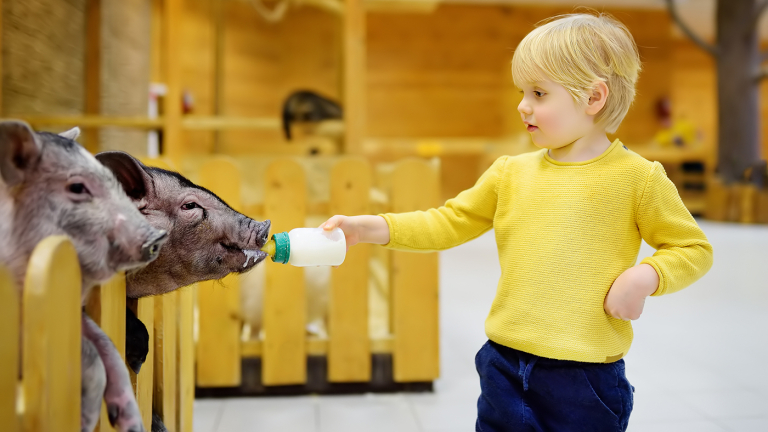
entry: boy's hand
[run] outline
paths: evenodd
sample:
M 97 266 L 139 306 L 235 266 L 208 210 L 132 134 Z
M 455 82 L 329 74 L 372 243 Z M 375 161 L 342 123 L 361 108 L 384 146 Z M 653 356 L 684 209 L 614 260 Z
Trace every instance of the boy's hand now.
M 341 228 L 345 235 L 347 248 L 361 242 L 366 243 L 380 244 L 384 245 L 390 241 L 388 224 L 384 218 L 380 216 L 365 215 L 357 216 L 351 216 L 335 215 L 319 226 L 329 231 L 335 228 Z
M 341 228 L 345 235 L 347 250 L 352 246 L 360 242 L 360 227 L 355 223 L 354 218 L 341 215 L 335 215 L 319 226 L 328 232 L 336 228 Z
M 658 275 L 653 267 L 647 264 L 641 264 L 625 271 L 615 280 L 604 301 L 604 311 L 614 318 L 625 320 L 635 320 L 639 318 L 643 310 L 645 298 L 653 293 L 657 290 L 659 283 L 659 279 Z

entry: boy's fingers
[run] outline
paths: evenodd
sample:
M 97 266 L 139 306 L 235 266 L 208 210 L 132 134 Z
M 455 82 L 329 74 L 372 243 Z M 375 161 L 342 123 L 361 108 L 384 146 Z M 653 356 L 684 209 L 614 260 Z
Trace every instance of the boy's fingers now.
M 323 229 L 327 230 L 331 230 L 337 227 L 341 224 L 342 216 L 337 216 L 332 217 L 325 222 L 322 226 Z

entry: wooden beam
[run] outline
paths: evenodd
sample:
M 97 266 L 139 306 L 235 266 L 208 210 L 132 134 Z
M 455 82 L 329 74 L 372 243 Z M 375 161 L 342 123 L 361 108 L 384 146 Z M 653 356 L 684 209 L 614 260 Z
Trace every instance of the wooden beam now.
M 344 132 L 344 152 L 348 154 L 362 154 L 362 141 L 365 135 L 366 125 L 366 23 L 366 14 L 364 9 L 363 0 L 345 0 L 345 12 L 342 18 L 342 81 L 341 85 L 345 127 Z
M 372 338 L 368 340 L 369 349 L 371 354 L 391 354 L 393 351 L 393 336 L 389 336 L 377 338 Z M 306 337 L 306 351 L 307 355 L 314 355 L 323 356 L 328 354 L 329 340 L 313 337 Z M 261 357 L 263 354 L 263 342 L 260 340 L 249 340 L 241 342 L 241 354 L 243 358 L 250 358 Z
M 101 77 L 101 0 L 86 0 L 86 15 L 85 80 L 84 114 L 96 116 L 100 115 Z M 100 135 L 98 127 L 87 127 L 83 123 L 83 142 L 86 148 L 93 153 L 98 152 L 100 143 Z
M 162 23 L 163 45 L 162 55 L 164 67 L 164 75 L 167 91 L 163 106 L 163 134 L 162 153 L 172 160 L 179 167 L 184 152 L 182 136 L 182 80 L 180 52 L 182 43 L 181 24 L 183 17 L 183 0 L 163 0 Z
M 146 117 L 104 117 L 96 115 L 86 115 L 82 116 L 20 116 L 19 118 L 34 126 L 41 125 L 49 126 L 52 125 L 60 125 L 77 126 L 85 128 L 92 127 L 97 128 L 111 126 L 136 128 L 145 129 L 159 129 L 163 124 L 162 119 L 150 119 Z
M 227 117 L 223 116 L 209 116 L 187 115 L 182 118 L 181 123 L 184 129 L 204 130 L 243 129 L 258 129 L 277 130 L 282 128 L 280 118 Z

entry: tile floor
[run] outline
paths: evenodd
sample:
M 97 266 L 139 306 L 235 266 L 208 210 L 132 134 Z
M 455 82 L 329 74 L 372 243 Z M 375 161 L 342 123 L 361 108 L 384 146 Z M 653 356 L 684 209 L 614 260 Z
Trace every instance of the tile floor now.
M 715 249 L 715 266 L 705 277 L 694 285 L 676 294 L 647 300 L 644 316 L 634 324 L 635 338 L 631 351 L 626 358 L 628 378 L 636 388 L 634 409 L 628 430 L 632 432 L 768 432 L 768 227 L 748 226 L 700 221 Z M 441 377 L 435 383 L 435 392 L 428 394 L 405 394 L 199 400 L 195 403 L 194 432 L 468 432 L 474 430 L 475 405 L 479 390 L 473 359 L 476 352 L 485 341 L 483 322 L 494 294 L 499 273 L 493 233 L 489 233 L 476 240 L 441 254 Z M 653 250 L 644 244 L 639 258 L 652 254 Z

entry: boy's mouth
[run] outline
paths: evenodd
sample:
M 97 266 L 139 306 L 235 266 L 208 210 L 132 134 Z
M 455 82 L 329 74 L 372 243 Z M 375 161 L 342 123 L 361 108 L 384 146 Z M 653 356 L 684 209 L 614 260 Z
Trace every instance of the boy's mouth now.
M 529 132 L 533 132 L 537 130 L 538 128 L 537 126 L 528 124 L 530 125 L 527 125 L 527 131 Z

